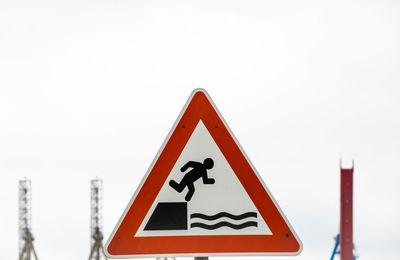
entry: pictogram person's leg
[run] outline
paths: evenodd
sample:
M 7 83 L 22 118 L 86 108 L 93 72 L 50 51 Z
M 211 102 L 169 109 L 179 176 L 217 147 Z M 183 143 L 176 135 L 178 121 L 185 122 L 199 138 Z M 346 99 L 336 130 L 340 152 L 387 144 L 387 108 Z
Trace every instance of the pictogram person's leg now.
M 178 184 L 176 181 L 172 180 L 169 183 L 169 185 L 173 188 L 178 192 L 181 193 L 183 190 L 185 186 L 183 183 L 183 181 L 180 181 L 182 182 Z
M 190 201 L 190 200 L 192 197 L 195 191 L 195 187 L 194 187 L 193 183 L 188 183 L 187 185 L 188 189 L 188 193 L 186 194 L 185 199 L 186 201 Z

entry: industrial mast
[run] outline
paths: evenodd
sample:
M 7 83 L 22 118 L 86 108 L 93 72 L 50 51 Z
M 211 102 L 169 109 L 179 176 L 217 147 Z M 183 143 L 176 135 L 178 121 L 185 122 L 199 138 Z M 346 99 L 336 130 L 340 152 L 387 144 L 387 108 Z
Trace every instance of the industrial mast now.
M 90 246 L 91 250 L 90 251 L 89 260 L 96 260 L 107 259 L 103 251 L 103 228 L 102 226 L 103 222 L 102 215 L 103 217 L 102 199 L 103 185 L 102 180 L 98 179 L 94 179 L 96 180 L 91 180 L 91 215 L 90 242 Z
M 335 238 L 335 244 L 333 252 L 330 259 L 333 260 L 336 254 L 340 254 L 340 260 L 354 260 L 358 257 L 355 252 L 355 248 L 353 242 L 353 182 L 354 164 L 353 160 L 352 167 L 347 169 L 343 168 L 340 161 L 340 232 Z
M 33 253 L 35 259 L 38 260 L 35 248 L 33 243 L 34 239 L 31 229 L 31 181 L 26 179 L 19 181 L 19 260 L 30 260 Z

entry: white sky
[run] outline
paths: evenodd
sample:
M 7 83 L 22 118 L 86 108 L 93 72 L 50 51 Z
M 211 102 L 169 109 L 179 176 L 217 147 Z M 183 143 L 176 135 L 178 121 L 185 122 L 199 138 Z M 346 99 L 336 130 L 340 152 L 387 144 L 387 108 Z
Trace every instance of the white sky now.
M 98 176 L 104 180 L 104 233 L 109 235 L 193 89 L 199 87 L 206 88 L 303 242 L 304 252 L 298 257 L 271 257 L 267 259 L 329 259 L 339 225 L 339 160 L 341 155 L 346 167 L 355 159 L 355 177 L 354 240 L 362 259 L 398 259 L 400 254 L 399 222 L 400 144 L 400 5 L 398 1 L 291 1 L 229 0 L 197 1 L 47 0 L 32 1 L 2 0 L 0 4 L 0 242 L 0 256 L 5 259 L 18 259 L 18 180 L 27 177 L 33 180 L 33 230 L 40 260 L 88 259 L 89 251 L 89 180 Z

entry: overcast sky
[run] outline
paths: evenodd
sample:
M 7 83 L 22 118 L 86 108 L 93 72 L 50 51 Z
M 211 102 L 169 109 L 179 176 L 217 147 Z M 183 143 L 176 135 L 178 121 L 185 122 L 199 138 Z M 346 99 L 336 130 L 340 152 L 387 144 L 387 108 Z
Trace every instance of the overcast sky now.
M 399 201 L 400 165 L 400 3 L 396 1 L 328 1 L 204 0 L 200 1 L 76 0 L 0 0 L 0 256 L 4 259 L 18 259 L 18 180 L 26 177 L 32 180 L 32 221 L 38 255 L 41 260 L 87 259 L 89 253 L 90 179 L 97 177 L 104 179 L 104 231 L 106 238 L 110 234 L 193 89 L 199 87 L 207 90 L 271 192 L 303 242 L 304 250 L 299 257 L 271 257 L 267 259 L 300 259 L 315 260 L 329 259 L 339 227 L 339 159 L 347 167 L 355 160 L 354 221 L 354 240 L 361 259 L 400 259 Z

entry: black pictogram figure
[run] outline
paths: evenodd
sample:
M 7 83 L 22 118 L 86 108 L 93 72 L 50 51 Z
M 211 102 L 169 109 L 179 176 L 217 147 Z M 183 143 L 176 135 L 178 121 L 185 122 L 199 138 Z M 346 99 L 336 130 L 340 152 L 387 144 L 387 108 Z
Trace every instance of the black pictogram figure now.
M 204 184 L 214 184 L 216 179 L 208 178 L 207 174 L 207 170 L 213 168 L 215 162 L 210 158 L 206 158 L 203 163 L 192 161 L 187 162 L 180 170 L 184 173 L 189 167 L 194 168 L 188 172 L 187 172 L 179 184 L 176 181 L 172 180 L 168 184 L 178 192 L 181 193 L 186 186 L 188 187 L 188 192 L 185 197 L 185 201 L 190 201 L 195 191 L 194 182 L 201 178 L 202 178 Z

